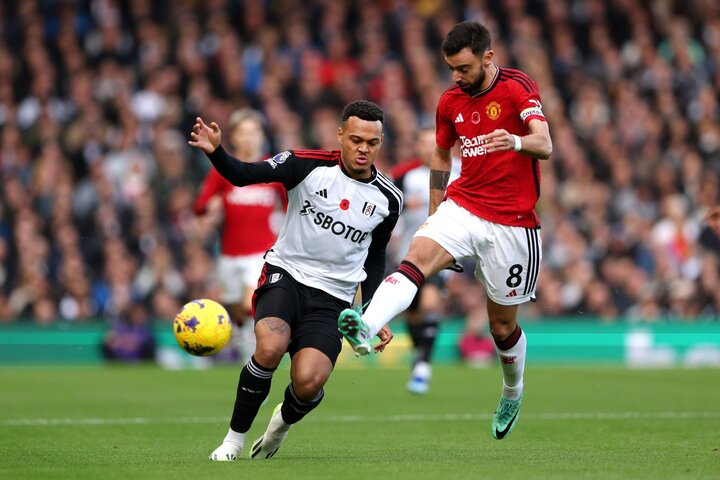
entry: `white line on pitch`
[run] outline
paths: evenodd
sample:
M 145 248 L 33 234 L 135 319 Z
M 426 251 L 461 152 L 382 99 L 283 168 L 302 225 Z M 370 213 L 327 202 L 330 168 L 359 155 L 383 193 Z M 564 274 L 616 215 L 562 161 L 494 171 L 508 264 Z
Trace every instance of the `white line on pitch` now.
M 8 419 L 0 420 L 0 426 L 51 426 L 94 425 L 98 426 L 109 425 L 182 424 L 199 424 L 224 423 L 228 421 L 229 417 L 174 417 L 164 418 L 131 417 L 127 418 L 50 418 Z M 528 413 L 523 415 L 524 420 L 555 421 L 580 420 L 644 420 L 661 419 L 668 420 L 679 419 L 720 419 L 720 412 L 673 412 L 669 412 L 602 412 Z M 312 422 L 337 422 L 346 423 L 369 422 L 403 422 L 426 421 L 460 421 L 487 420 L 491 418 L 490 414 L 411 414 L 405 415 L 370 416 L 317 416 L 307 419 Z

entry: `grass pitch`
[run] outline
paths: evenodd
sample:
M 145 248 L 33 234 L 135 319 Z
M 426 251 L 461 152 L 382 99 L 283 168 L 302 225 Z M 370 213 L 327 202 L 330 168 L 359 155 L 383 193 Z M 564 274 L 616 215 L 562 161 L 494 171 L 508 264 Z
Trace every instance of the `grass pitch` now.
M 499 368 L 478 369 L 456 366 L 436 366 L 430 393 L 418 397 L 405 392 L 406 370 L 378 368 L 337 369 L 326 388 L 326 397 L 319 408 L 294 427 L 274 459 L 263 461 L 210 462 L 207 458 L 226 433 L 240 366 L 223 366 L 204 371 L 168 371 L 152 366 L 122 367 L 0 367 L 0 478 L 5 479 L 331 479 L 590 479 L 720 479 L 720 373 L 716 370 L 631 370 L 618 367 L 543 367 L 530 364 L 526 370 L 526 392 L 520 421 L 510 437 L 500 442 L 490 436 L 490 418 L 499 398 L 501 375 Z M 263 432 L 273 407 L 281 401 L 290 370 L 281 368 L 274 377 L 273 388 L 246 440 L 246 453 L 253 440 Z

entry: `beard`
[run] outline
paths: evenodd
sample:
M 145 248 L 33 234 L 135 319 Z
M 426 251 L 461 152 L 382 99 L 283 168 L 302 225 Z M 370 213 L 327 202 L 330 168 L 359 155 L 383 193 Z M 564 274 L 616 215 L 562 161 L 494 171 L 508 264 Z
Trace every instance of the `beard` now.
M 482 84 L 485 80 L 486 74 L 485 70 L 481 70 L 480 74 L 475 82 L 468 84 L 457 84 L 463 92 L 471 96 L 473 96 L 480 92 Z

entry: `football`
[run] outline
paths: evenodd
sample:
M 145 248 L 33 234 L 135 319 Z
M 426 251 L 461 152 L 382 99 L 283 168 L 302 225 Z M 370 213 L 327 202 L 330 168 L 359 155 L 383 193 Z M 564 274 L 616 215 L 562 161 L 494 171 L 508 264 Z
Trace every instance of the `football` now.
M 208 356 L 213 355 L 221 351 L 230 339 L 232 329 L 231 320 L 225 308 L 217 302 L 207 299 L 197 299 L 186 304 L 175 317 L 173 327 L 174 335 L 179 345 L 190 354 L 197 356 Z

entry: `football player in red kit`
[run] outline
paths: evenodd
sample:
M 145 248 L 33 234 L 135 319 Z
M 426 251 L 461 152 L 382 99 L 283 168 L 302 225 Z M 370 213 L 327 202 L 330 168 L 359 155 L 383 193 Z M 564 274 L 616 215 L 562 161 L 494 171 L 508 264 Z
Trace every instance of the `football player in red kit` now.
M 502 440 L 516 425 L 522 398 L 526 343 L 525 336 L 517 323 L 518 306 L 534 297 L 541 258 L 540 223 L 534 207 L 540 193 L 539 160 L 550 158 L 552 144 L 536 83 L 521 71 L 497 66 L 494 62 L 490 33 L 484 25 L 468 21 L 456 25 L 447 35 L 442 46 L 445 61 L 451 72 L 454 85 L 440 97 L 436 115 L 436 146 L 430 167 L 430 217 L 418 230 L 401 265 L 381 284 L 364 314 L 352 309 L 343 310 L 338 321 L 339 328 L 357 354 L 368 354 L 371 348 L 369 342 L 380 329 L 408 306 L 425 279 L 467 257 L 476 258 L 476 277 L 485 285 L 488 297 L 487 306 L 490 328 L 503 371 L 503 385 L 501 399 L 493 417 L 492 436 Z M 451 149 L 459 141 L 462 166 L 460 177 L 448 186 L 451 163 Z

